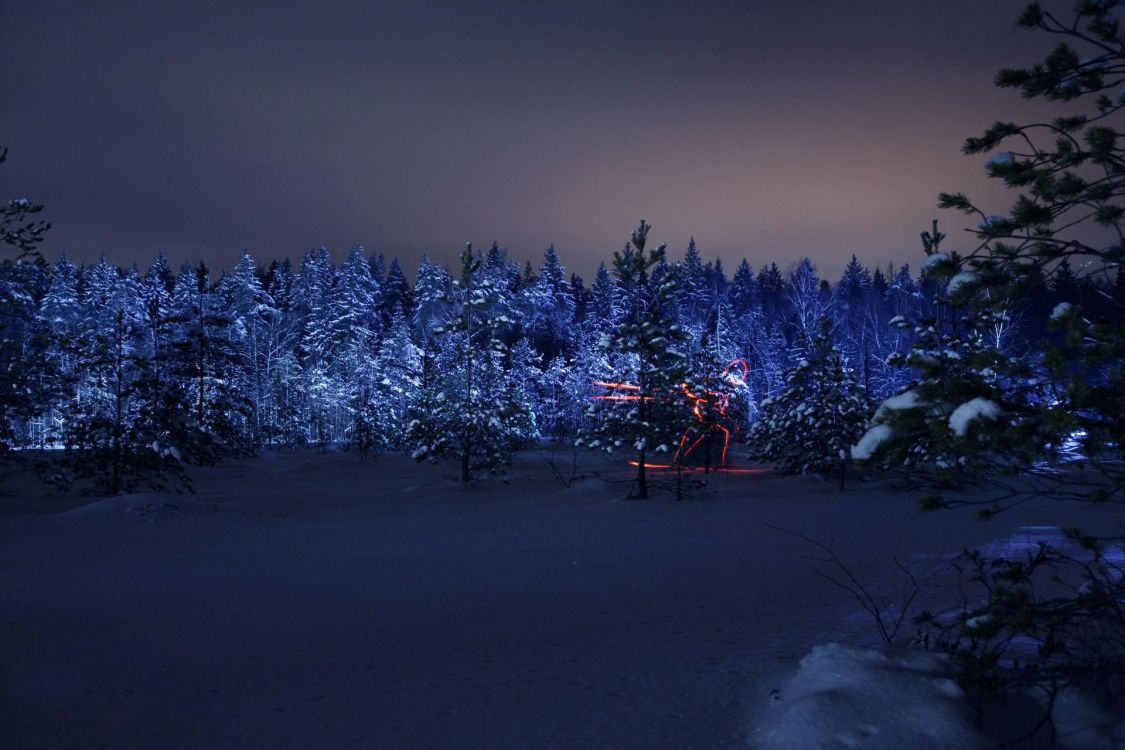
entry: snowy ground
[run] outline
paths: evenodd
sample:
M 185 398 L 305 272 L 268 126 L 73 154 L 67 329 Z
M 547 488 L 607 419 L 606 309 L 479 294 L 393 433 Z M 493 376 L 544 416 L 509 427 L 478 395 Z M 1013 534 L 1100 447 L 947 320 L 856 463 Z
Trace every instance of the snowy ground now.
M 626 469 L 585 458 L 602 475 L 567 488 L 556 482 L 535 454 L 520 455 L 507 484 L 489 481 L 464 491 L 449 484 L 452 467 L 421 465 L 391 455 L 363 465 L 349 454 L 309 452 L 264 455 L 197 474 L 196 496 L 131 496 L 100 500 L 22 495 L 12 480 L 0 494 L 0 730 L 4 747 L 724 748 L 753 746 L 760 715 L 812 646 L 829 641 L 874 645 L 875 631 L 847 594 L 810 572 L 811 548 L 773 524 L 825 541 L 878 588 L 894 589 L 893 555 L 926 565 L 968 545 L 1000 544 L 1028 527 L 1103 526 L 1113 513 L 1103 508 L 1044 502 L 981 524 L 962 511 L 918 514 L 911 498 L 860 486 L 843 493 L 815 480 L 740 473 L 710 478 L 707 496 L 676 504 L 667 493 L 648 501 L 624 501 Z

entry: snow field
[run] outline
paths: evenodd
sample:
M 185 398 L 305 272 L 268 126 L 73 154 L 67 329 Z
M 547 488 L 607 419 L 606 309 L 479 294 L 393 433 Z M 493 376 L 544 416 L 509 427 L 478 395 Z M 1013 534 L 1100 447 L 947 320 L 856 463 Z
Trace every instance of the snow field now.
M 867 580 L 893 594 L 893 555 L 928 565 L 960 550 L 1008 538 L 1018 527 L 1072 525 L 1096 529 L 1106 510 L 1041 502 L 987 525 L 954 512 L 920 515 L 909 497 L 862 485 L 841 494 L 817 480 L 746 474 L 713 475 L 694 499 L 676 504 L 666 489 L 650 501 L 627 501 L 629 467 L 582 453 L 577 483 L 561 486 L 534 453 L 519 454 L 507 480 L 458 488 L 450 465 L 420 465 L 396 455 L 361 464 L 352 454 L 278 453 L 196 472 L 197 496 L 138 495 L 104 499 L 39 497 L 9 481 L 0 509 L 0 731 L 8 747 L 144 747 L 631 748 L 740 748 L 810 739 L 812 734 L 785 735 L 779 726 L 812 731 L 800 714 L 828 700 L 860 708 L 887 702 L 873 681 L 931 710 L 939 727 L 956 702 L 926 665 L 911 667 L 848 649 L 876 645 L 875 629 L 846 593 L 812 573 L 808 546 L 772 525 L 826 541 Z M 823 727 L 830 742 L 906 736 L 889 710 Z M 910 691 L 898 682 L 915 672 L 925 679 Z M 851 645 L 811 652 L 816 645 L 833 641 Z M 786 684 L 802 659 L 805 676 Z

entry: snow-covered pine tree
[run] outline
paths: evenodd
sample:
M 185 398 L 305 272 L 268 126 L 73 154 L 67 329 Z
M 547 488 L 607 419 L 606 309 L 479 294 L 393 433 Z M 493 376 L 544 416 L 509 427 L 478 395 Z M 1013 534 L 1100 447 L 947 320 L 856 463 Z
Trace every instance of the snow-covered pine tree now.
M 525 334 L 538 352 L 548 361 L 564 351 L 570 337 L 570 328 L 575 314 L 575 300 L 568 280 L 555 248 L 552 244 L 545 252 L 544 261 L 534 282 L 522 288 L 522 317 Z
M 376 379 L 373 396 L 375 427 L 378 447 L 387 450 L 400 450 L 406 447 L 403 431 L 409 421 L 408 417 L 421 395 L 423 385 L 424 365 L 423 349 L 413 341 L 412 328 L 400 307 L 394 313 L 385 337 L 381 343 L 374 364 Z
M 446 300 L 448 320 L 434 329 L 439 351 L 427 364 L 424 390 L 411 412 L 411 420 L 407 428 L 407 441 L 414 446 L 412 456 L 417 460 L 437 460 L 442 457 L 455 458 L 460 465 L 460 481 L 468 484 L 481 470 L 499 474 L 510 463 L 513 444 L 527 424 L 529 410 L 525 400 L 508 391 L 503 365 L 509 352 L 499 334 L 511 323 L 498 277 L 484 272 L 482 259 L 467 245 L 461 256 L 461 276 L 453 281 Z
M 1121 146 L 1120 117 L 1125 108 L 1125 36 L 1114 0 L 1082 0 L 1067 19 L 1033 1 L 1018 18 L 1017 25 L 1057 40 L 1042 62 L 1025 69 L 1002 69 L 995 78 L 997 86 L 1018 89 L 1024 98 L 1069 103 L 1069 111 L 1023 124 L 999 121 L 963 145 L 965 154 L 993 153 L 985 163 L 988 174 L 1019 193 L 1005 216 L 983 211 L 963 194 L 941 194 L 940 205 L 979 217 L 976 246 L 962 257 L 936 252 L 936 232 L 926 238 L 928 272 L 941 277 L 952 306 L 964 309 L 967 328 L 985 328 L 980 335 L 994 348 L 1012 301 L 1026 301 L 1042 283 L 1071 263 L 1102 290 L 1079 303 L 1061 302 L 1048 314 L 1057 338 L 1045 346 L 1046 377 L 1032 379 L 985 349 L 971 348 L 952 363 L 944 339 L 928 352 L 917 346 L 911 356 L 938 393 L 948 393 L 944 404 L 917 389 L 899 397 L 906 408 L 912 399 L 942 410 L 896 409 L 891 413 L 919 412 L 967 445 L 962 455 L 993 488 L 973 498 L 931 495 L 933 505 L 988 503 L 980 513 L 986 517 L 1033 496 L 1121 502 L 1125 493 L 1125 302 L 1110 292 L 1125 259 L 1125 151 Z M 1051 729 L 1060 686 L 1093 688 L 1100 697 L 1120 696 L 1120 675 L 1125 673 L 1125 616 L 1125 583 L 1117 557 L 1125 546 L 1125 533 L 1094 536 L 1069 528 L 1064 544 L 1040 541 L 1036 549 L 994 557 L 975 551 L 964 554 L 970 586 L 956 596 L 961 611 L 924 620 L 934 643 L 948 651 L 961 670 L 958 681 L 979 687 L 983 696 L 1040 695 L 1044 712 L 1035 726 Z M 887 420 L 857 446 L 867 452 L 880 442 L 897 450 L 925 429 L 907 432 L 905 423 Z M 932 382 L 932 373 L 980 358 L 950 385 Z M 1068 440 L 1077 444 L 1082 472 L 1062 450 Z
M 371 276 L 370 265 L 364 256 L 363 246 L 355 246 L 349 252 L 345 261 L 338 270 L 336 283 L 332 293 L 331 315 L 333 350 L 329 368 L 338 398 L 344 402 L 347 423 L 344 429 L 346 442 L 359 448 L 362 459 L 376 446 L 376 408 L 373 402 L 377 373 L 373 365 L 377 332 L 383 327 L 378 308 L 379 289 Z
M 974 272 L 961 270 L 964 261 L 957 253 L 947 254 L 939 249 L 944 236 L 934 225 L 933 232 L 922 232 L 928 257 L 924 267 L 927 287 L 932 288 L 931 315 L 913 323 L 902 318 L 893 319 L 894 326 L 914 328 L 914 339 L 908 355 L 892 355 L 890 364 L 908 367 L 915 374 L 912 383 L 903 391 L 883 401 L 875 411 L 870 428 L 850 451 L 859 464 L 904 471 L 918 481 L 931 480 L 941 487 L 977 477 L 982 472 L 1029 464 L 1044 440 L 1026 420 L 1039 396 L 1040 380 L 1028 359 L 1013 357 L 997 345 L 993 333 L 997 318 L 1006 316 L 1006 310 L 979 304 L 982 292 Z
M 54 474 L 55 481 L 71 485 L 76 483 L 85 491 L 110 495 L 145 487 L 152 489 L 190 489 L 190 482 L 185 474 L 179 449 L 170 443 L 167 434 L 157 434 L 154 408 L 162 405 L 151 402 L 154 394 L 151 360 L 142 353 L 145 332 L 134 308 L 126 306 L 112 311 L 115 323 L 107 330 L 101 330 L 87 342 L 80 361 L 86 379 L 83 389 L 70 403 L 66 411 L 62 436 L 65 449 L 62 474 Z
M 869 312 L 876 300 L 872 292 L 872 281 L 870 273 L 853 254 L 833 292 L 831 302 L 831 313 L 835 328 L 835 337 L 848 360 L 856 370 L 857 378 L 867 391 L 871 390 L 870 361 L 872 352 L 873 322 Z
M 195 266 L 185 266 L 174 290 L 173 303 L 176 307 L 176 331 L 169 356 L 170 369 L 182 389 L 185 399 L 183 410 L 193 422 L 192 428 L 199 437 L 192 447 L 198 452 L 184 458 L 194 463 L 214 463 L 229 455 L 243 455 L 253 450 L 253 444 L 248 429 L 251 419 L 252 409 L 247 397 L 237 389 L 241 361 L 231 333 L 232 320 L 221 296 L 210 288 L 207 266 L 201 261 Z
M 681 391 L 687 365 L 682 348 L 686 336 L 675 320 L 674 302 L 677 279 L 675 269 L 667 266 L 659 272 L 667 247 L 663 244 L 646 252 L 647 239 L 651 226 L 642 219 L 623 252 L 614 253 L 617 299 L 620 312 L 609 332 L 602 336 L 602 348 L 618 357 L 622 367 L 616 374 L 616 386 L 611 386 L 591 404 L 588 414 L 590 422 L 580 438 L 582 445 L 612 453 L 616 450 L 634 453 L 637 471 L 635 496 L 642 499 L 649 497 L 647 466 L 653 452 L 671 456 L 682 432 L 691 422 L 690 404 Z
M 832 344 L 829 321 L 824 320 L 819 335 L 814 338 L 804 357 L 785 375 L 786 387 L 780 395 L 763 400 L 758 421 L 751 427 L 747 440 L 750 458 L 774 462 L 782 473 L 818 474 L 838 477 L 841 490 L 845 483 L 850 460 L 849 449 L 863 433 L 870 413 L 870 403 L 839 348 Z
M 26 442 L 33 430 L 29 430 L 30 422 L 41 420 L 51 392 L 43 388 L 40 375 L 49 378 L 40 363 L 49 364 L 44 358 L 51 339 L 42 335 L 44 329 L 35 323 L 37 277 L 41 270 L 41 265 L 3 259 L 0 263 L 0 458 L 11 458 L 10 449 Z
M 402 309 L 408 320 L 413 313 L 414 305 L 414 298 L 411 287 L 402 270 L 398 258 L 394 257 L 392 261 L 381 289 L 381 306 L 385 325 L 389 325 L 391 317 L 396 309 Z
M 695 242 L 692 236 L 685 252 L 683 261 L 679 264 L 680 281 L 677 286 L 676 303 L 678 322 L 687 331 L 702 332 L 707 323 L 711 305 L 707 275 Z
M 540 435 L 540 422 L 537 411 L 542 401 L 540 386 L 544 375 L 540 367 L 542 356 L 537 353 L 527 338 L 520 337 L 513 346 L 507 348 L 503 363 L 504 372 L 497 398 L 507 401 L 511 406 L 507 429 L 512 448 L 518 449 L 534 442 Z
M 298 301 L 295 290 L 297 279 L 287 258 L 280 263 L 271 264 L 263 284 L 276 313 L 266 317 L 263 333 L 265 354 L 264 364 L 265 400 L 260 408 L 262 437 L 268 446 L 274 444 L 294 445 L 300 443 L 307 437 L 304 433 L 305 422 L 300 417 L 303 399 L 301 386 L 302 374 L 298 347 L 302 322 L 297 312 Z
M 1121 85 L 1125 71 L 1125 37 L 1114 1 L 1093 0 L 1076 4 L 1073 18 L 1062 19 L 1036 2 L 1029 5 L 1016 23 L 1023 29 L 1044 32 L 1060 40 L 1043 62 L 1026 69 L 1003 69 L 996 76 L 997 86 L 1018 89 L 1024 98 L 1068 104 L 1069 112 L 1025 125 L 997 121 L 980 136 L 966 139 L 965 154 L 990 154 L 985 164 L 989 176 L 1020 192 L 1005 216 L 984 211 L 962 193 L 940 195 L 941 205 L 978 217 L 977 245 L 965 258 L 962 272 L 974 274 L 980 304 L 993 307 L 1002 300 L 1025 297 L 1039 277 L 1071 286 L 1071 268 L 1081 268 L 1086 283 L 1098 283 L 1104 292 L 1090 295 L 1079 304 L 1061 303 L 1049 314 L 1056 333 L 1045 355 L 1053 385 L 1051 397 L 1042 401 L 1033 421 L 1049 436 L 1038 444 L 1046 449 L 1040 460 L 1054 463 L 1062 458 L 1058 448 L 1073 438 L 1094 471 L 1080 494 L 1099 500 L 1125 497 L 1125 329 L 1125 301 L 1108 292 L 1119 279 L 1125 259 L 1125 210 L 1119 198 L 1125 190 L 1125 155 L 1121 143 L 1120 116 L 1125 107 Z
M 415 338 L 427 349 L 433 349 L 435 337 L 434 330 L 442 325 L 449 315 L 449 303 L 451 288 L 451 280 L 446 269 L 440 265 L 431 262 L 427 256 L 423 254 L 417 274 L 413 292 L 414 306 L 412 316 Z M 399 308 L 398 312 L 404 312 L 405 308 Z
M 266 439 L 265 415 L 268 410 L 270 342 L 269 332 L 278 313 L 271 298 L 263 287 L 249 250 L 245 250 L 233 274 L 224 278 L 225 283 L 219 291 L 231 320 L 229 335 L 239 361 L 237 390 L 246 398 L 251 410 L 246 427 L 254 445 L 261 445 Z
M 36 317 L 36 329 L 47 340 L 36 378 L 43 387 L 38 399 L 43 410 L 43 427 L 38 444 L 57 444 L 62 423 L 62 408 L 71 398 L 78 375 L 76 351 L 79 338 L 81 310 L 78 293 L 78 270 L 63 253 L 51 269 L 50 280 Z

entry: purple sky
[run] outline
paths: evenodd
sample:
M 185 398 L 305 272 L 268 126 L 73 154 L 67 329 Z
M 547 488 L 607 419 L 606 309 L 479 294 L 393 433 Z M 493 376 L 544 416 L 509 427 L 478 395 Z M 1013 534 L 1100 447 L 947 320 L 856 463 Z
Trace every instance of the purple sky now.
M 326 244 L 339 260 L 353 243 L 401 259 L 410 276 L 422 254 L 450 263 L 467 240 L 483 246 L 497 239 L 517 259 L 538 263 L 547 244 L 556 243 L 565 264 L 585 276 L 618 248 L 641 216 L 654 224 L 653 234 L 678 257 L 692 234 L 706 258 L 787 264 L 807 254 L 833 279 L 853 251 L 869 264 L 919 260 L 918 232 L 940 217 L 956 248 L 967 244 L 955 215 L 935 208 L 939 190 L 962 190 L 1003 212 L 1010 199 L 984 179 L 983 159 L 961 156 L 960 143 L 996 119 L 1020 119 L 1033 111 L 1015 92 L 995 90 L 990 81 L 998 67 L 1030 64 L 1053 42 L 1013 28 L 1023 0 L 760 2 L 534 2 L 235 2 L 101 2 L 38 0 L 0 4 L 0 142 L 12 149 L 0 173 L 0 193 L 42 201 L 54 226 L 42 249 L 52 259 L 64 248 L 74 261 L 90 261 L 103 251 L 115 262 L 146 264 L 161 249 L 176 264 L 201 257 L 214 267 L 232 266 L 244 246 L 263 262 Z

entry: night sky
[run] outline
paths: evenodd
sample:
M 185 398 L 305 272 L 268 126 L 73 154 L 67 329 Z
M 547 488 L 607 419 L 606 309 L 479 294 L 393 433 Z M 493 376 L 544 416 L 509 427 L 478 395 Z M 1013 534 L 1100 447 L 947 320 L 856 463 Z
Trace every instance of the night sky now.
M 1030 64 L 1053 42 L 1013 27 L 1024 0 L 773 2 L 432 2 L 103 2 L 0 2 L 0 141 L 12 150 L 0 173 L 0 193 L 42 201 L 54 226 L 42 248 L 49 259 L 64 250 L 78 263 L 106 253 L 114 262 L 147 264 L 160 249 L 176 264 L 201 257 L 214 267 L 231 267 L 244 246 L 262 263 L 325 244 L 338 261 L 354 243 L 402 260 L 410 277 L 423 253 L 449 264 L 467 240 L 484 247 L 494 239 L 537 266 L 552 241 L 568 266 L 586 276 L 624 242 L 639 218 L 646 217 L 677 258 L 693 234 L 705 258 L 786 264 L 806 254 L 833 280 L 853 251 L 868 264 L 919 260 L 918 232 L 938 217 L 955 236 L 958 217 L 935 207 L 939 190 L 963 190 L 1001 213 L 1009 199 L 984 179 L 983 158 L 960 155 L 961 142 L 996 119 L 1019 119 L 1034 111 L 1014 93 L 992 87 L 998 67 Z

